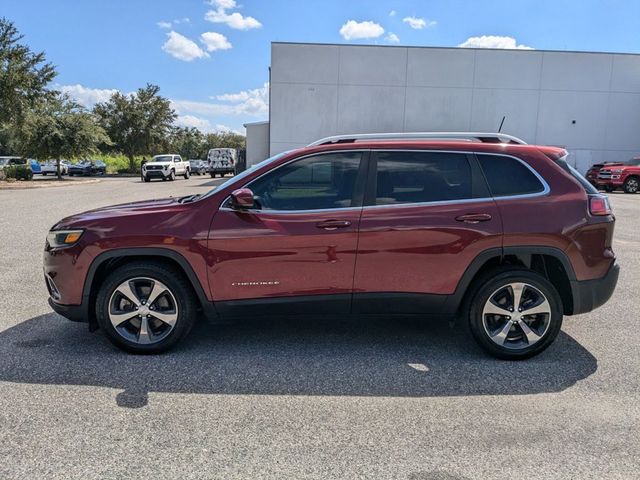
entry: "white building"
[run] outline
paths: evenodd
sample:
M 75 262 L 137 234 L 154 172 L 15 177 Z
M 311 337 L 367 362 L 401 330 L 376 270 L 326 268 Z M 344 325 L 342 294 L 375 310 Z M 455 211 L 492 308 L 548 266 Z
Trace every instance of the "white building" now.
M 497 131 L 504 117 L 503 132 L 517 136 L 530 143 L 566 146 L 572 153 L 574 162 L 581 171 L 597 161 L 625 160 L 640 153 L 640 55 L 628 54 L 548 51 L 280 43 L 273 43 L 271 54 L 269 124 L 249 124 L 247 131 L 248 165 L 264 158 L 267 151 L 271 154 L 306 145 L 316 139 L 334 134 L 418 131 Z

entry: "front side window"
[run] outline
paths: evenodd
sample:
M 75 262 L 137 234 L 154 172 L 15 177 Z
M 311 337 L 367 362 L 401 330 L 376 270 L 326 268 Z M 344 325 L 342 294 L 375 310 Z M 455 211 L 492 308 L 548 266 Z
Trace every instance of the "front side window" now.
M 256 207 L 267 210 L 279 210 L 286 211 L 344 208 L 353 206 L 354 188 L 362 154 L 358 152 L 338 152 L 305 158 L 285 165 L 250 183 L 247 187 L 253 191 L 256 201 Z
M 405 151 L 401 152 L 377 152 L 376 190 L 375 205 L 384 205 L 433 202 L 460 200 L 473 198 L 472 191 L 472 179 L 471 168 L 465 154 L 437 152 Z
M 521 162 L 514 158 L 500 155 L 494 155 L 478 154 L 477 157 L 483 170 L 492 195 L 497 197 L 532 194 L 539 193 L 544 191 L 544 186 L 532 171 Z

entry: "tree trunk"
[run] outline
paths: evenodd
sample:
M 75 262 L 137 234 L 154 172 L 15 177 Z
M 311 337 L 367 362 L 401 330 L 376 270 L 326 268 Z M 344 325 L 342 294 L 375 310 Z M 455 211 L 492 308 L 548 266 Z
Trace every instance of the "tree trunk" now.
M 129 155 L 128 157 L 129 161 L 129 169 L 131 173 L 135 173 L 136 171 L 135 159 L 133 155 Z
M 56 160 L 56 171 L 58 180 L 62 180 L 61 169 L 60 163 L 60 159 L 58 157 Z

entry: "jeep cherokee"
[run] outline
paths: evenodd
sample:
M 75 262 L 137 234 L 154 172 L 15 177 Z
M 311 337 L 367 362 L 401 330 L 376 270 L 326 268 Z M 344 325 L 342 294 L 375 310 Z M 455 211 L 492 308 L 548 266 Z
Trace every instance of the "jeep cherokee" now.
M 44 256 L 44 271 L 52 309 L 71 320 L 88 322 L 92 330 L 100 328 L 115 345 L 134 353 L 154 353 L 166 350 L 188 334 L 199 313 L 212 320 L 251 315 L 401 314 L 463 319 L 482 349 L 499 358 L 519 359 L 538 354 L 552 343 L 560 330 L 563 316 L 592 311 L 609 299 L 616 285 L 619 269 L 611 246 L 615 220 L 607 199 L 564 160 L 568 152 L 560 148 L 528 145 L 517 138 L 502 134 L 442 133 L 343 135 L 326 138 L 300 149 L 279 154 L 234 177 L 205 194 L 118 205 L 78 214 L 57 222 L 48 235 Z

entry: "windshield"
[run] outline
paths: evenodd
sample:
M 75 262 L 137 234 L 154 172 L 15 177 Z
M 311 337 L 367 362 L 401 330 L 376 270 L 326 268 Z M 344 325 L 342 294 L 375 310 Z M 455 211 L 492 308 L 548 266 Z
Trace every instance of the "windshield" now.
M 227 186 L 248 176 L 256 169 L 264 166 L 279 159 L 293 150 L 287 150 L 289 151 L 282 152 L 260 162 L 251 166 L 247 169 L 241 173 L 230 178 L 221 184 L 215 187 L 211 190 L 202 196 L 201 199 L 206 198 L 213 194 L 214 192 L 227 187 Z
M 153 157 L 151 161 L 154 162 L 171 162 L 172 160 L 172 156 L 168 155 L 159 155 L 161 156 L 157 156 Z

